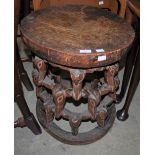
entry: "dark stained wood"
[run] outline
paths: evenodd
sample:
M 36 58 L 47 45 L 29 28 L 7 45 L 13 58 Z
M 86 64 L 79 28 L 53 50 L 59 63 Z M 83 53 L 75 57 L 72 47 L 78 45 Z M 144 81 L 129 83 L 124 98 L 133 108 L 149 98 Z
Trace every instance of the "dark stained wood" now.
M 89 144 L 96 141 L 100 139 L 104 136 L 106 135 L 106 134 L 112 126 L 114 122 L 115 118 L 116 108 L 115 110 L 115 105 L 110 106 L 108 109 L 108 117 L 106 117 L 106 119 L 105 124 L 103 128 L 99 126 L 98 126 L 90 131 L 82 133 L 78 133 L 75 137 L 75 135 L 72 135 L 72 133 L 60 128 L 56 123 L 52 122 L 48 123 L 47 125 L 46 120 L 46 119 L 42 114 L 40 109 L 42 109 L 42 103 L 39 99 L 37 102 L 37 114 L 39 121 L 41 124 L 49 134 L 57 139 L 62 142 L 67 144 L 74 145 L 80 145 Z
M 20 8 L 20 19 L 21 19 L 29 14 L 31 10 L 30 9 L 30 0 L 20 0 L 21 5 Z
M 25 127 L 26 126 L 25 121 L 23 117 L 21 117 L 17 119 L 14 123 L 14 128 L 19 127 Z
M 136 16 L 140 18 L 140 2 L 137 0 L 128 0 L 127 3 L 128 7 L 134 12 Z
M 20 15 L 19 13 L 20 17 L 19 22 L 20 24 L 21 19 L 29 14 L 31 11 L 30 4 L 31 6 L 31 0 L 21 0 L 20 3 L 21 3 L 20 8 Z M 27 58 L 27 56 L 25 57 L 20 57 L 21 60 L 18 61 L 27 62 L 32 62 L 32 56 L 30 53 L 30 56 L 29 54 Z M 21 37 L 20 33 L 19 35 L 18 33 L 17 37 Z
M 34 116 L 30 111 L 28 106 L 27 105 L 26 101 L 24 97 L 22 88 L 21 84 L 17 70 L 16 66 L 16 62 L 15 64 L 14 69 L 14 91 L 15 95 L 14 93 L 15 100 L 24 118 L 26 126 L 35 134 L 36 134 L 36 135 L 41 133 L 41 130 L 39 125 L 36 120 Z M 15 127 L 19 126 L 23 127 L 23 122 L 19 121 L 18 120 L 16 124 L 15 122 Z
M 15 0 L 14 19 L 14 44 L 15 50 L 14 48 L 15 62 L 16 67 L 15 65 L 15 67 L 18 71 L 20 75 L 20 78 L 25 86 L 29 91 L 33 90 L 33 88 L 32 83 L 31 83 L 27 74 L 21 61 L 18 48 L 17 41 L 17 33 L 19 21 L 20 19 L 19 20 L 20 10 L 21 4 L 23 4 L 23 0 L 22 2 L 18 0 L 16 2 Z
M 17 49 L 16 53 L 17 59 L 17 65 L 19 72 L 20 78 L 23 83 L 27 89 L 29 91 L 30 91 L 34 90 L 31 82 L 28 76 L 26 71 L 25 70 L 21 60 L 19 54 L 18 46 L 16 44 L 16 49 Z
M 120 4 L 119 16 L 123 18 L 124 18 L 127 4 L 127 0 L 118 0 Z
M 30 12 L 31 11 L 30 6 L 30 0 L 24 0 L 24 17 L 28 15 Z
M 22 20 L 21 25 L 21 30 L 23 37 L 24 42 L 29 46 L 34 49 L 35 54 L 42 57 L 50 62 L 57 63 L 68 66 L 84 68 L 95 67 L 106 65 L 113 63 L 119 60 L 131 44 L 134 38 L 134 32 L 132 28 L 122 19 L 109 11 L 97 8 L 85 6 L 82 5 L 78 6 L 69 5 L 64 7 L 52 7 L 47 9 L 41 10 L 31 14 Z M 85 49 L 93 50 L 91 54 L 83 54 L 79 51 Z M 102 56 L 106 56 L 106 61 L 97 61 L 98 56 Z M 95 49 L 104 49 L 105 53 L 97 53 Z
M 70 73 L 70 78 L 64 79 L 60 73 L 60 80 L 54 80 L 54 76 L 48 62 L 36 56 L 33 62 L 35 68 L 33 72 L 33 79 L 35 84 L 37 88 L 36 93 L 38 99 L 37 106 L 37 111 L 40 123 L 46 128 L 48 132 L 58 139 L 66 143 L 73 144 L 85 144 L 90 143 L 104 136 L 109 129 L 112 125 L 114 120 L 113 116 L 115 112 L 109 113 L 107 112 L 109 107 L 106 106 L 111 104 L 115 101 L 116 97 L 116 91 L 119 85 L 119 81 L 117 75 L 119 69 L 118 64 L 111 65 L 104 67 L 85 69 L 75 69 L 68 67 L 63 66 L 54 64 L 51 63 L 53 70 L 54 66 L 67 71 Z M 81 113 L 71 111 L 65 108 L 66 98 L 72 98 L 76 101 L 82 102 L 80 100 L 84 98 L 88 99 L 88 110 Z M 96 71 L 103 71 L 105 74 L 105 81 L 100 87 L 98 86 L 94 87 L 94 84 L 87 81 L 86 74 L 90 73 L 92 74 Z M 79 133 L 79 127 L 82 121 L 97 121 L 97 123 L 100 128 L 96 127 L 92 131 L 86 132 L 84 138 L 82 135 L 84 134 Z M 55 128 L 56 124 L 52 122 L 54 118 L 59 119 L 63 118 L 68 120 L 71 128 L 71 132 L 66 132 L 67 136 L 62 134 L 66 133 L 58 127 Z M 101 96 L 109 95 L 111 99 L 108 103 L 101 102 Z M 111 122 L 106 121 L 107 119 L 111 119 Z M 93 135 L 92 137 L 88 136 L 92 134 Z M 59 130 L 59 134 L 58 135 L 57 130 Z M 101 80 L 99 77 L 99 83 Z M 73 136 L 77 136 L 74 139 Z
M 33 4 L 34 8 L 35 11 L 41 9 L 46 8 L 50 6 L 61 6 L 69 4 L 78 5 L 88 5 L 97 7 L 106 8 L 107 8 L 116 13 L 117 13 L 118 9 L 118 4 L 117 0 L 104 0 L 104 3 L 100 5 L 99 2 L 99 0 L 33 0 Z M 123 0 L 119 0 L 120 2 Z
M 129 110 L 130 105 L 135 92 L 140 80 L 140 49 L 138 49 L 138 54 L 137 54 L 134 68 L 133 73 L 131 78 L 131 82 L 130 83 L 129 88 L 125 102 L 125 103 L 122 109 L 118 110 L 117 113 L 117 118 L 121 121 L 125 121 L 129 116 L 128 112 Z
M 126 14 L 126 18 L 127 22 L 131 24 L 134 28 L 136 33 L 135 39 L 131 48 L 129 52 L 128 53 L 126 60 L 125 69 L 123 78 L 122 85 L 121 89 L 120 94 L 117 95 L 117 103 L 120 103 L 124 97 L 128 86 L 128 82 L 129 83 L 132 72 L 132 68 L 133 69 L 136 58 L 137 52 L 137 48 L 139 47 L 140 41 L 140 32 L 139 32 L 140 30 L 139 19 L 135 17 L 138 17 L 138 14 L 133 14 L 133 13 L 137 12 L 131 9 L 135 8 L 130 6 L 131 4 L 131 2 L 133 6 L 134 5 L 135 1 L 135 0 L 133 4 L 133 1 L 127 2 L 130 3 L 130 5 L 127 5 Z
M 132 75 L 132 71 L 134 67 L 134 65 L 136 58 L 137 53 L 140 42 L 139 29 L 139 24 L 137 24 L 136 29 L 136 36 L 132 46 L 129 52 L 128 53 L 126 60 L 125 68 L 123 78 L 121 89 L 120 93 L 117 96 L 117 103 L 120 103 L 124 97 L 127 90 L 128 84 L 130 82 L 130 78 Z
M 15 0 L 14 13 L 15 20 L 14 23 L 14 97 L 17 104 L 23 116 L 23 119 L 18 119 L 14 124 L 15 127 L 23 127 L 25 125 L 36 135 L 41 133 L 41 130 L 39 125 L 36 120 L 34 116 L 30 111 L 25 99 L 24 96 L 20 79 L 19 75 L 19 71 L 21 73 L 23 73 L 24 67 L 23 69 L 22 63 L 19 63 L 19 54 L 18 56 L 19 52 L 17 55 L 18 50 L 17 43 L 17 32 L 19 19 L 20 1 L 21 0 Z M 25 78 L 25 80 L 26 80 L 27 76 L 25 76 L 25 71 L 24 74 L 21 78 Z M 32 89 L 31 85 L 30 85 L 26 88 Z M 29 81 L 25 81 L 25 83 L 26 85 Z M 20 64 L 20 68 L 19 70 L 19 66 Z M 24 118 L 24 122 L 23 120 Z
M 33 80 L 36 86 L 36 95 L 38 100 L 37 105 L 37 114 L 40 122 L 48 132 L 62 142 L 72 144 L 87 144 L 95 141 L 105 135 L 113 124 L 115 116 L 115 108 L 114 101 L 116 101 L 116 94 L 119 84 L 118 74 L 119 68 L 118 62 L 127 51 L 134 39 L 135 34 L 131 26 L 121 18 L 108 11 L 89 6 L 79 5 L 67 5 L 59 7 L 54 6 L 31 14 L 22 20 L 21 25 L 21 30 L 24 42 L 33 49 L 33 51 L 36 55 L 33 60 L 34 65 Z M 73 112 L 65 107 L 67 99 L 73 99 L 73 104 L 78 101 L 80 104 L 82 99 L 87 100 L 87 109 L 82 112 Z M 96 121 L 97 125 L 94 129 L 85 133 L 81 133 L 79 128 L 79 126 L 86 121 Z M 53 119 L 58 120 L 63 118 L 68 121 L 72 132 L 65 131 L 57 126 L 53 121 Z M 94 72 L 98 72 L 102 73 L 97 79 Z M 53 73 L 56 67 L 60 72 L 57 74 Z M 84 50 L 91 50 L 91 53 L 79 53 L 83 50 L 82 52 L 87 52 Z M 108 97 L 110 101 L 105 101 L 103 97 Z M 67 73 L 66 77 L 63 76 L 63 70 Z M 103 50 L 97 53 L 97 49 Z M 92 75 L 90 80 L 88 75 Z M 105 59 L 100 60 L 101 56 Z
M 133 96 L 136 90 L 138 84 L 140 80 L 139 76 L 140 68 L 139 54 L 136 54 L 140 52 L 140 12 L 140 8 L 137 0 L 129 0 L 128 2 L 126 16 L 126 20 L 134 27 L 136 34 L 136 36 L 133 44 L 127 56 L 125 68 L 122 85 L 121 89 L 120 94 L 117 95 L 117 103 L 120 103 L 121 101 L 124 97 L 127 90 L 128 84 L 130 82 L 129 87 L 126 99 L 122 109 L 117 112 L 117 118 L 121 121 L 125 121 L 128 117 L 129 114 L 128 113 L 129 107 L 131 103 Z M 131 78 L 131 82 L 130 80 L 130 76 Z M 131 71 L 134 70 L 133 72 Z
M 126 4 L 126 0 L 102 0 L 104 1 L 96 0 L 33 0 L 33 4 L 35 12 L 37 10 L 38 10 L 49 7 L 50 6 L 60 6 L 68 4 L 81 5 L 86 5 L 93 6 L 101 8 L 106 8 L 107 10 L 107 8 L 116 14 L 120 13 L 119 14 L 120 17 L 124 17 L 125 16 Z M 103 2 L 102 4 L 100 3 Z

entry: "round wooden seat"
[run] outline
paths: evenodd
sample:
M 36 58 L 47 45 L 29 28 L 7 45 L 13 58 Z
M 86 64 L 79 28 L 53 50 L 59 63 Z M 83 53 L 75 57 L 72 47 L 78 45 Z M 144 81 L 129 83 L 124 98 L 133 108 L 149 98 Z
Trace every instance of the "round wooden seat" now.
M 119 60 L 126 51 L 126 50 L 131 44 L 134 38 L 135 34 L 131 26 L 122 19 L 111 12 L 107 10 L 102 9 L 89 6 L 77 5 L 68 5 L 61 7 L 55 6 L 45 9 L 34 12 L 29 15 L 22 20 L 21 25 L 21 30 L 24 42 L 34 50 L 35 54 L 52 63 L 73 67 L 82 68 L 87 68 L 104 66 L 115 62 Z

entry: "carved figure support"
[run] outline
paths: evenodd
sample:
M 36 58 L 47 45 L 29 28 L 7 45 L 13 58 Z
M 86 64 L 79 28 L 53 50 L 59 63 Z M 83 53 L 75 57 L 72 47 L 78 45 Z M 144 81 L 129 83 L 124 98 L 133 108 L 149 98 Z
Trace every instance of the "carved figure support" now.
M 70 72 L 71 77 L 73 86 L 72 96 L 75 100 L 79 100 L 80 99 L 82 95 L 82 90 L 81 92 L 82 88 L 82 81 L 84 80 L 86 73 L 86 71 L 77 69 L 71 69 Z
M 41 91 L 42 91 L 42 87 L 39 86 L 39 82 L 40 84 L 44 79 L 46 75 L 47 68 L 45 62 L 41 59 L 37 57 L 35 57 L 33 61 L 34 65 L 36 69 L 35 68 L 32 74 L 33 80 L 33 81 L 37 87 L 36 88 L 36 95 L 38 98 Z
M 55 117 L 58 118 L 61 116 L 61 112 L 63 111 L 66 97 L 65 93 L 66 94 L 64 90 L 60 84 L 58 84 L 53 88 L 53 92 L 52 90 L 54 101 L 56 106 L 55 107 Z
M 74 117 L 70 119 L 69 121 L 72 131 L 72 133 L 75 137 L 78 133 L 78 130 L 81 123 L 81 120 L 79 118 L 75 117 Z
M 104 127 L 105 120 L 107 116 L 107 112 L 103 110 L 99 112 L 97 116 L 97 119 L 96 120 L 99 127 Z
M 96 113 L 97 105 L 100 103 L 101 97 L 98 91 L 96 90 L 92 90 L 94 91 L 89 90 L 88 103 L 88 110 L 91 115 L 91 119 L 94 120 L 96 119 Z
M 48 67 L 48 71 L 44 60 L 40 59 L 41 58 L 36 57 L 34 61 L 35 68 L 33 72 L 33 78 L 35 85 L 36 83 L 37 88 L 36 92 L 38 97 L 42 103 L 41 107 L 42 115 L 45 119 L 46 124 L 50 125 L 55 117 L 57 119 L 61 117 L 69 119 L 69 123 L 71 127 L 72 135 L 76 136 L 78 133 L 79 127 L 81 123 L 82 120 L 87 118 L 96 121 L 99 127 L 104 128 L 107 115 L 107 109 L 102 106 L 104 105 L 99 105 L 101 100 L 101 96 L 109 94 L 109 96 L 113 98 L 114 95 L 119 83 L 117 78 L 116 75 L 118 71 L 118 64 L 110 66 L 104 68 L 105 73 L 104 78 L 100 79 L 96 79 L 96 78 L 89 84 L 82 85 L 82 83 L 86 75 L 86 73 L 92 73 L 96 70 L 67 69 L 70 73 L 71 78 L 72 82 L 72 88 L 68 87 L 67 87 L 62 83 L 61 76 L 58 74 L 57 76 L 52 73 L 50 69 L 50 67 Z M 65 107 L 65 102 L 67 97 L 71 97 L 75 100 L 79 100 L 82 98 L 80 97 L 88 98 L 88 110 L 86 114 L 86 117 L 72 113 L 71 113 L 70 117 L 66 111 Z M 53 105 L 51 104 L 52 100 L 54 100 L 54 104 Z M 101 85 L 98 85 L 100 81 Z M 104 69 L 100 70 L 101 71 Z
M 53 121 L 54 117 L 54 112 L 52 110 L 51 106 L 48 104 L 44 104 L 44 109 L 46 121 L 46 123 L 49 123 Z
M 117 76 L 115 75 L 118 73 L 119 69 L 119 65 L 118 64 L 114 64 L 116 65 L 108 66 L 106 67 L 105 76 L 104 74 L 105 78 L 105 81 L 108 86 L 109 87 L 107 87 L 110 94 L 108 95 L 111 96 L 115 101 L 116 99 L 116 89 L 118 88 L 119 84 L 119 80 Z M 101 88 L 101 94 L 103 95 L 105 90 L 106 89 Z
M 110 66 L 106 67 L 105 76 L 105 81 L 109 86 L 110 84 L 111 90 L 111 92 L 114 92 L 116 89 L 116 81 L 114 77 L 115 77 L 115 76 L 118 72 L 119 68 L 118 64 L 117 64 Z
M 46 76 L 47 68 L 46 64 L 45 64 L 44 60 L 41 59 L 37 57 L 35 57 L 34 62 L 34 64 L 37 69 L 39 73 L 37 79 L 36 78 L 34 82 L 36 83 L 34 84 L 37 84 L 43 80 L 44 80 L 45 76 Z

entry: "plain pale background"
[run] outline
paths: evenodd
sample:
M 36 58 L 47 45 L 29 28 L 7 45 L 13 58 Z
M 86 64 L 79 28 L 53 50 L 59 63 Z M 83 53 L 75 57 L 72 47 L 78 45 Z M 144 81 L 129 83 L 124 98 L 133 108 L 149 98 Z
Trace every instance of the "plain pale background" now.
M 154 87 L 155 89 L 155 38 L 155 1 L 151 1 L 141 0 L 141 44 L 141 78 L 140 82 L 141 88 L 141 101 L 140 99 L 141 105 L 141 155 L 150 154 L 148 155 L 154 154 L 154 147 L 155 141 L 154 143 L 155 133 L 155 103 L 154 99 L 155 93 Z M 14 55 L 14 12 L 14 0 L 6 0 L 1 2 L 0 15 L 0 116 L 1 120 L 0 135 L 0 143 L 1 141 L 0 150 L 0 154 L 10 155 L 14 154 L 14 130 L 13 126 L 14 118 L 14 61 L 13 63 Z

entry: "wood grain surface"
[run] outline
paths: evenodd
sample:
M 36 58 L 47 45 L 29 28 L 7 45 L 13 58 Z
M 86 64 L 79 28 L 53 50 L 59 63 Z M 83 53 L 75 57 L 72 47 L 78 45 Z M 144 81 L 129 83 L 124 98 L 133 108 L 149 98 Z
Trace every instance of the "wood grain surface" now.
M 34 12 L 22 20 L 21 25 L 21 30 L 23 37 L 24 42 L 32 48 L 33 48 L 35 53 L 51 62 L 60 64 L 61 65 L 86 68 L 91 67 L 97 67 L 101 66 L 106 65 L 119 60 L 126 50 L 131 44 L 135 36 L 134 32 L 132 28 L 126 21 L 109 11 L 102 9 L 90 6 L 80 5 L 67 5 L 63 6 L 55 6 Z M 98 61 L 97 56 L 102 56 L 105 55 L 107 60 L 103 61 Z M 85 54 L 80 52 L 80 50 L 91 50 L 91 53 Z M 97 49 L 103 49 L 104 52 L 97 53 Z

